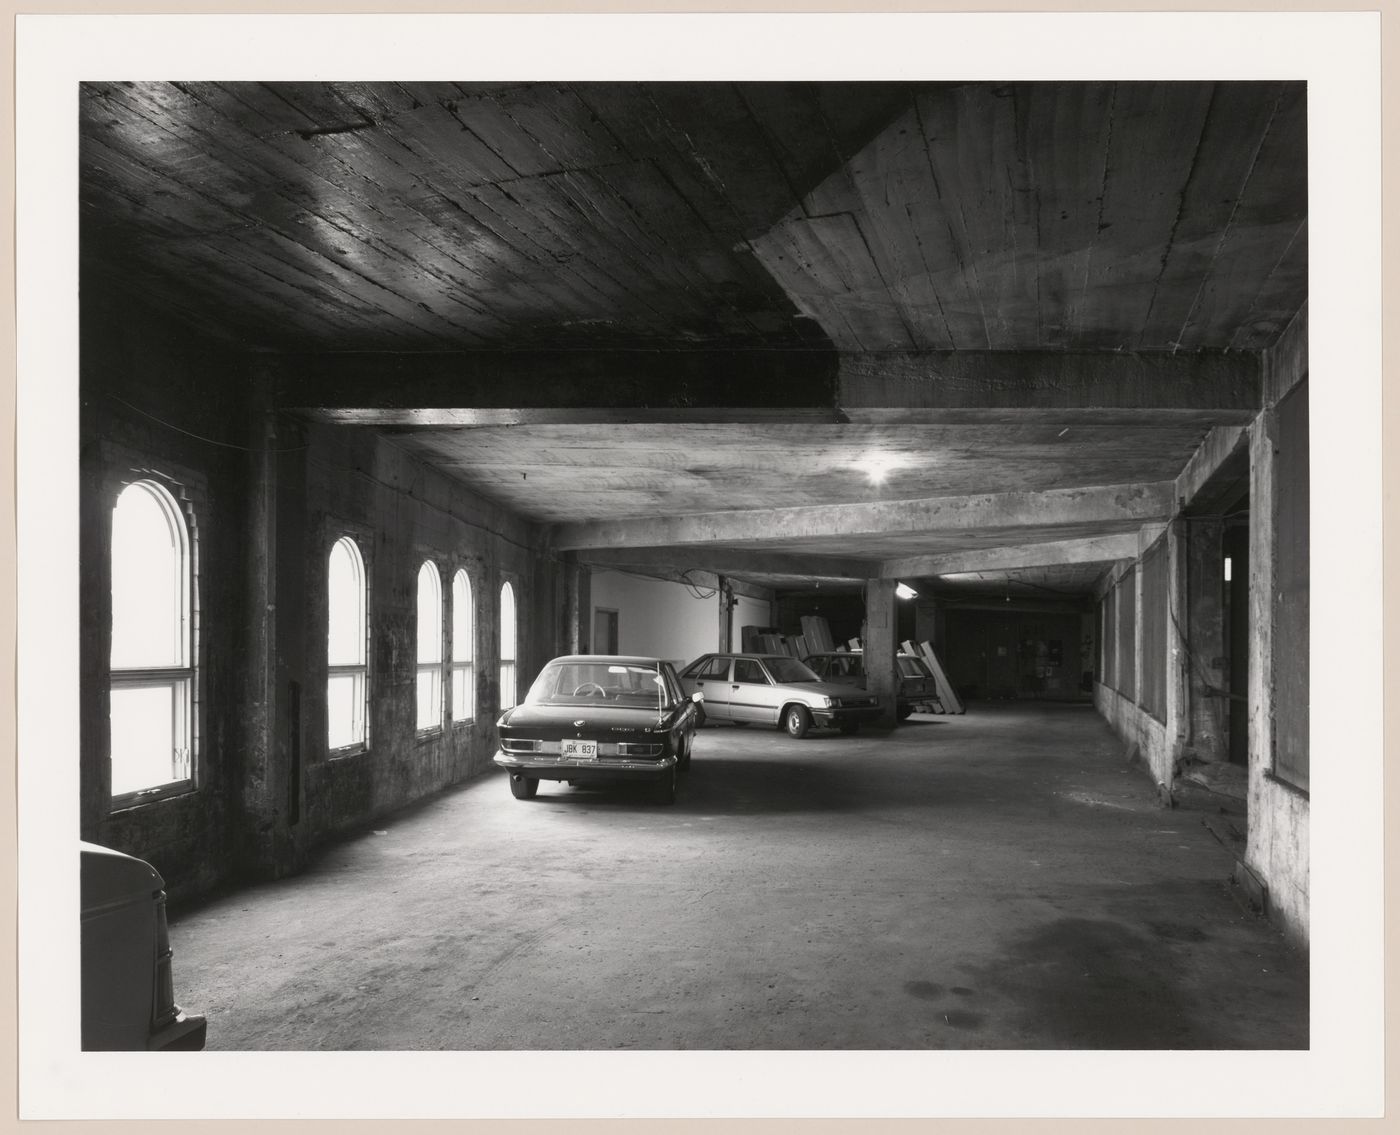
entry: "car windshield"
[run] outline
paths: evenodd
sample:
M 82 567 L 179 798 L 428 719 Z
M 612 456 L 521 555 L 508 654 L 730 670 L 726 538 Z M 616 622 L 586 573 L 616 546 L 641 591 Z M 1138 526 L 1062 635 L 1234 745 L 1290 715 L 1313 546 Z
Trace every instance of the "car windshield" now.
M 599 660 L 595 661 L 555 661 L 547 665 L 532 685 L 525 699 L 525 704 L 550 705 L 571 704 L 619 705 L 642 708 L 662 708 L 670 705 L 669 691 L 657 662 L 624 663 Z
M 780 683 L 819 682 L 820 678 L 808 666 L 794 658 L 766 658 L 764 662 L 774 681 Z

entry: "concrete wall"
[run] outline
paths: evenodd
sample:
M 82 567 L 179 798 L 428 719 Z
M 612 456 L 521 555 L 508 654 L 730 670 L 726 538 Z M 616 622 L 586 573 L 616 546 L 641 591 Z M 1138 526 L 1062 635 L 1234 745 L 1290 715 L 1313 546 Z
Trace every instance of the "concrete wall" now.
M 80 829 L 82 837 L 150 860 L 161 873 L 173 898 L 185 898 L 237 878 L 272 877 L 295 870 L 326 840 L 491 768 L 493 725 L 498 705 L 498 597 L 502 581 L 516 587 L 520 692 L 567 635 L 565 568 L 543 554 L 534 528 L 433 471 L 370 431 L 310 425 L 268 409 L 256 361 L 142 310 L 106 307 L 85 293 L 83 309 L 80 567 Z M 110 808 L 108 673 L 111 629 L 110 533 L 112 505 L 123 478 L 149 468 L 187 485 L 198 560 L 198 738 L 193 791 L 114 812 Z M 415 721 L 416 578 L 424 558 L 440 567 L 447 611 L 453 572 L 465 566 L 473 583 L 477 711 L 474 720 L 420 732 Z M 326 742 L 326 570 L 330 545 L 346 533 L 357 538 L 370 582 L 369 743 L 360 751 L 330 757 Z
M 1307 946 L 1310 922 L 1310 806 L 1308 794 L 1274 776 L 1276 667 L 1289 664 L 1274 648 L 1274 601 L 1277 530 L 1277 428 L 1274 407 L 1307 373 L 1307 314 L 1306 309 L 1265 360 L 1265 389 L 1270 405 L 1249 428 L 1251 468 L 1250 591 L 1251 638 L 1249 708 L 1249 827 L 1244 865 L 1267 887 L 1266 908 L 1270 916 L 1299 946 Z
M 743 626 L 776 626 L 774 605 L 770 602 L 743 595 L 736 594 L 733 615 L 733 649 L 738 650 L 742 647 L 741 630 Z
M 289 822 L 292 852 L 266 851 L 264 867 L 273 872 L 298 863 L 330 833 L 353 828 L 442 789 L 491 769 L 495 720 L 502 702 L 499 684 L 500 592 L 507 581 L 514 589 L 517 620 L 517 697 L 522 696 L 544 662 L 558 652 L 556 576 L 563 587 L 562 569 L 543 569 L 531 545 L 531 529 L 500 508 L 480 500 L 371 432 L 309 426 L 298 478 L 284 473 L 279 488 L 291 499 L 279 523 L 279 561 L 298 565 L 297 576 L 277 596 L 278 689 L 297 681 L 302 690 L 301 769 L 274 742 L 268 760 L 301 801 L 299 818 Z M 356 538 L 366 563 L 370 597 L 370 712 L 368 744 L 360 751 L 331 757 L 326 744 L 326 565 L 331 545 L 344 534 Z M 473 586 L 475 717 L 420 732 L 416 720 L 416 591 L 418 570 L 426 559 L 436 564 L 443 587 L 445 620 L 450 611 L 451 579 L 458 569 L 465 569 Z M 274 806 L 264 818 L 275 827 L 282 817 Z M 274 740 L 296 724 L 273 729 Z
M 239 824 L 238 801 L 248 737 L 242 699 L 223 692 L 239 685 L 245 662 L 243 629 L 250 619 L 241 567 L 247 518 L 249 414 L 242 357 L 155 316 L 108 309 L 85 290 L 81 307 L 79 603 L 81 614 L 79 652 L 79 825 L 81 838 L 147 858 L 162 873 L 172 893 L 207 889 L 223 878 Z M 198 758 L 194 791 L 115 812 L 109 809 L 111 599 L 110 550 L 112 507 L 123 484 L 148 470 L 186 489 L 198 562 L 199 721 Z
M 1180 755 L 1176 739 L 1177 725 L 1170 700 L 1166 723 L 1157 721 L 1134 700 L 1126 697 L 1102 682 L 1102 675 L 1096 675 L 1093 698 L 1095 706 L 1127 745 L 1136 745 L 1139 756 L 1154 784 L 1170 789 L 1175 777 L 1175 764 Z M 1140 561 L 1120 564 L 1101 581 L 1098 593 L 1101 598 L 1127 569 Z M 1133 668 L 1141 676 L 1142 635 L 1133 636 L 1137 648 L 1133 659 L 1120 659 L 1119 665 Z M 1140 606 L 1118 604 L 1118 619 L 1140 619 Z M 1143 530 L 1140 545 L 1144 551 L 1161 531 L 1161 525 Z M 1105 644 L 1105 650 L 1111 650 L 1120 637 L 1110 629 Z M 1133 687 L 1141 698 L 1142 682 L 1138 680 Z M 1135 592 L 1140 605 L 1142 588 L 1138 587 Z
M 681 583 L 609 571 L 593 572 L 591 580 L 592 607 L 619 611 L 619 653 L 646 655 L 687 662 L 701 654 L 717 649 L 719 638 L 719 596 L 702 587 L 698 596 Z M 736 605 L 754 602 L 746 597 L 736 596 Z
M 1308 793 L 1275 774 L 1280 668 L 1299 664 L 1284 651 L 1275 650 L 1278 522 L 1278 439 L 1274 406 L 1307 375 L 1306 308 L 1264 362 L 1266 406 L 1248 427 L 1213 429 L 1177 480 L 1177 498 L 1187 511 L 1222 490 L 1222 481 L 1234 479 L 1243 444 L 1248 450 L 1249 544 L 1248 831 L 1243 859 L 1236 874 L 1263 885 L 1266 913 L 1295 944 L 1307 948 L 1311 902 L 1309 896 L 1310 812 Z M 1198 525 L 1193 517 L 1173 522 L 1169 536 L 1169 590 L 1175 602 L 1190 609 L 1186 618 L 1180 610 L 1169 631 L 1168 703 L 1165 723 L 1157 723 L 1136 704 L 1097 681 L 1094 698 L 1096 707 L 1125 742 L 1137 745 L 1154 782 L 1172 786 L 1177 762 L 1183 755 L 1224 760 L 1224 722 L 1219 701 L 1206 699 L 1223 681 L 1216 658 L 1220 650 L 1220 612 L 1195 579 L 1218 572 L 1219 549 L 1207 552 L 1182 533 L 1190 530 L 1199 542 L 1209 541 L 1212 529 Z M 1099 598 L 1130 565 L 1122 562 L 1099 583 Z M 1139 549 L 1144 551 L 1159 528 L 1143 531 Z M 1142 636 L 1138 635 L 1139 657 L 1126 663 L 1140 669 Z M 1188 671 L 1187 652 L 1195 653 L 1197 665 Z M 1140 612 L 1120 610 L 1120 617 L 1140 617 Z M 1299 686 L 1299 674 L 1292 672 L 1288 685 Z

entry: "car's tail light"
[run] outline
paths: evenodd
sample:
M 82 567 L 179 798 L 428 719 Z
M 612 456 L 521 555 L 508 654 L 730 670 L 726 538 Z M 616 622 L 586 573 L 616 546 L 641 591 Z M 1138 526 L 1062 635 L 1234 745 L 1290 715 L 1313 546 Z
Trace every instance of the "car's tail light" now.
M 178 1013 L 174 998 L 171 962 L 172 954 L 169 941 L 165 894 L 161 891 L 155 893 L 156 943 L 154 966 L 152 1021 L 153 1031 L 165 1026 L 175 1019 Z
M 662 745 L 655 743 L 630 743 L 622 742 L 617 745 L 618 756 L 641 757 L 653 757 L 660 756 L 662 751 Z
M 539 752 L 542 746 L 541 740 L 533 739 L 503 738 L 501 742 L 502 748 L 505 752 L 524 753 Z

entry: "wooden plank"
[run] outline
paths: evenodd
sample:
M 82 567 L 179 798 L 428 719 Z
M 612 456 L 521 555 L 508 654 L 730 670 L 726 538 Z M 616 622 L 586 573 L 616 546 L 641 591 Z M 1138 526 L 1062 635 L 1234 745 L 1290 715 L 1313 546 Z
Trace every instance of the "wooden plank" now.
M 965 713 L 965 707 L 951 686 L 930 641 L 919 642 L 917 651 L 933 674 L 940 701 L 946 711 L 955 714 Z

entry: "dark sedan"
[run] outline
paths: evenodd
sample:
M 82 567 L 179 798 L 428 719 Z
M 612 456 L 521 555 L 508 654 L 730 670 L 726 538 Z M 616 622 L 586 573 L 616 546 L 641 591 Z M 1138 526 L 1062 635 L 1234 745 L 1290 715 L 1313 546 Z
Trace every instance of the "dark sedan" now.
M 512 795 L 519 800 L 535 797 L 541 779 L 582 783 L 615 778 L 648 781 L 658 802 L 674 803 L 678 772 L 688 768 L 695 730 L 702 719 L 701 696 L 687 697 L 669 661 L 645 657 L 577 655 L 557 658 L 546 665 L 520 704 L 505 711 L 497 722 L 499 749 L 493 761 L 508 772 Z

